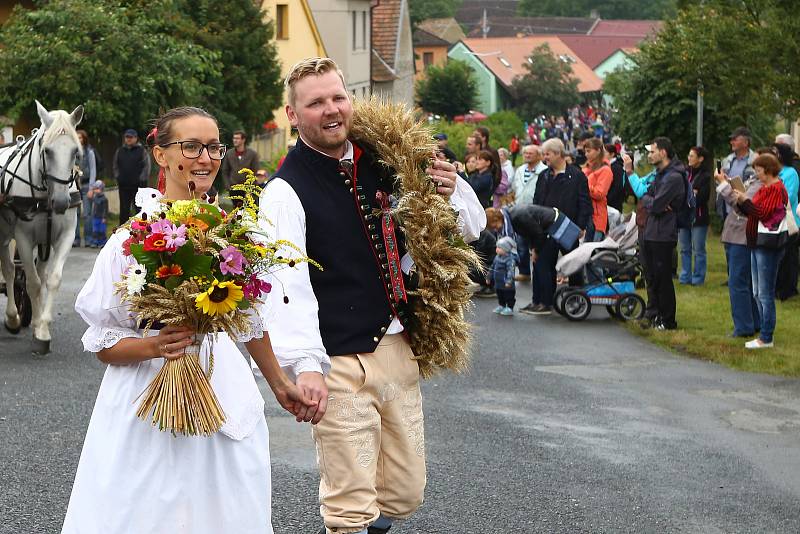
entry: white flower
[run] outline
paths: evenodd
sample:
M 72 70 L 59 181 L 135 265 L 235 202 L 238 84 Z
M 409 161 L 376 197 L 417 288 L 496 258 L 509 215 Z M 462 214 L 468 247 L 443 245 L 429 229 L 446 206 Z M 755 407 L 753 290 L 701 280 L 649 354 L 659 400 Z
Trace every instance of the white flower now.
M 145 266 L 135 263 L 128 267 L 126 273 L 127 291 L 128 295 L 132 295 L 140 293 L 146 284 L 146 279 L 147 271 Z

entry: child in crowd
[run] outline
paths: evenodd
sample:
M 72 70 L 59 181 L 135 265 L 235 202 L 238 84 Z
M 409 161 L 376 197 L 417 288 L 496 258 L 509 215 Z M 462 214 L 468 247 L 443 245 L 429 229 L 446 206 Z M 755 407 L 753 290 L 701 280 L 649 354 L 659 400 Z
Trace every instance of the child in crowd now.
M 90 245 L 93 248 L 101 248 L 106 244 L 107 234 L 108 200 L 104 193 L 104 183 L 100 180 L 96 180 L 92 188 L 91 203 L 92 227 L 92 237 Z
M 494 310 L 494 312 L 504 316 L 512 316 L 515 303 L 515 284 L 514 279 L 515 269 L 518 259 L 515 240 L 510 237 L 506 236 L 497 240 L 496 247 L 496 255 L 492 264 L 492 269 L 491 273 L 493 280 L 499 304 Z

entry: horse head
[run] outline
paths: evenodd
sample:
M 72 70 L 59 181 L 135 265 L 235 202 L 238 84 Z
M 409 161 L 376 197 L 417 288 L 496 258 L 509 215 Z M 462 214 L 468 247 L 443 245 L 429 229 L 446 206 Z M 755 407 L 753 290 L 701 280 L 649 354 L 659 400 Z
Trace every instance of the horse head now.
M 76 188 L 76 166 L 82 154 L 82 146 L 76 132 L 76 127 L 81 121 L 83 114 L 83 106 L 79 106 L 71 113 L 61 110 L 49 111 L 36 100 L 37 111 L 40 118 L 44 132 L 39 140 L 41 159 L 43 184 L 47 189 L 50 205 L 57 214 L 64 214 L 70 205 L 70 190 Z

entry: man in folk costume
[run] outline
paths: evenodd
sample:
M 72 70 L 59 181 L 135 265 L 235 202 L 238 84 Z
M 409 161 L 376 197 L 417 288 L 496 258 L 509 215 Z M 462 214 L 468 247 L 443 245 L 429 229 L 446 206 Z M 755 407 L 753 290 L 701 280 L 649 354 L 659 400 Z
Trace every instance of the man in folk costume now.
M 355 113 L 341 71 L 330 58 L 310 58 L 295 65 L 286 80 L 289 122 L 300 131 L 298 142 L 261 195 L 261 218 L 268 233 L 296 244 L 323 267 L 309 269 L 305 266 L 277 273 L 275 284 L 292 297 L 263 310 L 276 352 L 283 368 L 318 406 L 297 418 L 316 423 L 313 432 L 321 477 L 320 498 L 324 526 L 320 533 L 386 533 L 394 520 L 409 517 L 422 502 L 426 483 L 420 379 L 437 369 L 464 369 L 470 330 L 461 313 L 469 301 L 467 270 L 476 259 L 464 242 L 475 240 L 485 225 L 485 214 L 471 188 L 447 161 L 430 161 L 436 142 L 400 107 L 385 103 L 359 103 Z M 435 262 L 447 280 L 442 282 L 424 267 Z M 438 320 L 422 301 L 437 301 Z M 436 220 L 452 220 L 450 230 L 441 231 Z M 441 323 L 449 323 L 449 336 L 438 329 Z M 414 239 L 424 226 L 427 237 Z M 423 353 L 428 346 L 439 358 Z M 418 166 L 402 168 L 410 162 Z

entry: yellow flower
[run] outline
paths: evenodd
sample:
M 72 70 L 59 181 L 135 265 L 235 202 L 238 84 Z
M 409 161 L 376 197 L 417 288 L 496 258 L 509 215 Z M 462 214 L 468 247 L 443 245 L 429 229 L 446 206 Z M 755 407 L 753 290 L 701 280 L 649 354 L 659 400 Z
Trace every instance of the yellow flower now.
M 231 281 L 220 282 L 215 279 L 207 290 L 196 297 L 196 308 L 202 310 L 205 314 L 213 316 L 219 314 L 225 314 L 233 310 L 237 307 L 238 302 L 242 300 L 243 294 L 242 288 Z

